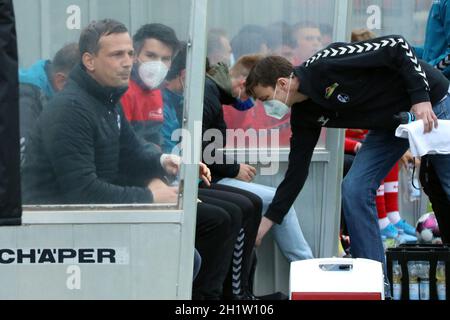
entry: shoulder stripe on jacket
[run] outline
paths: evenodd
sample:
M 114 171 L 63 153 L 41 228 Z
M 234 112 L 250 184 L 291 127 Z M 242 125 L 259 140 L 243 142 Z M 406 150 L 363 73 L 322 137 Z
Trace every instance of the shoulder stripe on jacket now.
M 319 52 L 315 55 L 305 62 L 305 67 L 308 67 L 315 62 L 321 59 L 329 57 L 344 56 L 355 54 L 360 54 L 365 52 L 376 51 L 387 46 L 394 47 L 397 45 L 401 45 L 404 50 L 406 55 L 414 65 L 414 68 L 423 79 L 426 86 L 426 90 L 429 91 L 430 89 L 428 81 L 425 72 L 422 68 L 417 58 L 411 48 L 409 44 L 402 38 L 387 38 L 377 42 L 368 42 L 360 44 L 352 44 L 344 46 L 337 48 L 327 48 Z M 450 64 L 450 55 L 448 58 Z
M 442 71 L 446 69 L 446 68 L 450 66 L 450 54 L 448 55 L 438 63 L 435 67 L 436 68 Z

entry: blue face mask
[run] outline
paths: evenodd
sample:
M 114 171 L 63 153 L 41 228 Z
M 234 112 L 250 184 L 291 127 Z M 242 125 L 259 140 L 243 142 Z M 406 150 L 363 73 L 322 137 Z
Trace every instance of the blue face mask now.
M 246 100 L 242 100 L 240 99 L 241 95 L 241 91 L 240 90 L 238 98 L 236 100 L 232 105 L 234 108 L 240 111 L 244 111 L 248 110 L 254 106 L 255 105 L 254 101 L 255 100 L 251 97 Z
M 244 111 L 248 110 L 254 106 L 254 102 L 253 98 L 250 98 L 246 100 L 245 101 L 238 98 L 236 101 L 232 106 L 236 109 L 240 111 Z

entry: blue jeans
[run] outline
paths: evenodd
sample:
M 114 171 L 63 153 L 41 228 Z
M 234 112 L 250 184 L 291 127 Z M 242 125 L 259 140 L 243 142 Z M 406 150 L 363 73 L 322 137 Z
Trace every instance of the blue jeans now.
M 444 191 L 447 195 L 448 200 L 450 201 L 450 155 L 427 155 L 428 159 L 432 164 L 439 178 L 442 187 Z M 444 120 L 450 120 L 450 97 L 447 97 L 445 100 L 436 105 L 433 109 L 437 117 Z M 450 143 L 450 136 L 449 138 L 449 145 Z
M 280 225 L 274 224 L 271 230 L 278 247 L 289 262 L 313 258 L 312 250 L 303 235 L 297 216 L 296 212 L 292 206 Z M 267 186 L 254 183 L 250 183 L 230 178 L 224 178 L 217 182 L 220 184 L 231 186 L 249 191 L 257 195 L 262 199 L 263 205 L 262 213 L 266 212 L 275 195 L 276 189 L 272 187 Z
M 382 262 L 385 266 L 385 257 L 378 224 L 377 212 L 375 203 L 376 191 L 381 181 L 388 173 L 394 165 L 409 148 L 408 140 L 395 137 L 394 130 L 372 130 L 368 134 L 362 147 L 357 154 L 350 170 L 342 183 L 342 192 L 344 213 L 351 241 L 351 252 L 353 257 L 370 259 Z M 432 157 L 435 167 L 445 191 L 450 197 L 450 156 L 437 155 Z M 446 98 L 432 107 L 438 119 L 450 119 L 450 98 Z

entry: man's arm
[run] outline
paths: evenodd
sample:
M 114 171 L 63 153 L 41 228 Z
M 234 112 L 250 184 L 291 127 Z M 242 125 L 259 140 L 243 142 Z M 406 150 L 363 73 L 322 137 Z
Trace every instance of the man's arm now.
M 94 124 L 87 114 L 83 114 L 77 107 L 66 108 L 62 107 L 52 110 L 53 116 L 47 119 L 43 133 L 44 152 L 50 155 L 52 166 L 58 182 L 59 187 L 69 203 L 102 203 L 106 204 L 123 203 L 153 203 L 153 195 L 147 188 L 124 187 L 99 179 L 97 173 L 95 162 Z
M 301 191 L 307 178 L 310 164 L 314 150 L 320 135 L 321 127 L 313 128 L 307 127 L 297 124 L 292 124 L 292 134 L 290 146 L 289 163 L 284 179 L 278 187 L 275 196 L 266 213 L 265 217 L 276 223 L 280 224 Z M 294 117 L 295 112 L 292 113 Z
M 288 169 L 282 182 L 278 187 L 274 198 L 265 215 L 262 219 L 258 229 L 255 245 L 259 246 L 266 233 L 270 230 L 274 223 L 280 224 L 294 202 L 303 187 L 308 175 L 309 167 L 315 146 L 320 135 L 321 128 L 309 128 L 293 123 L 297 118 L 293 121 L 291 121 L 291 125 L 293 134 L 291 140 L 291 148 L 289 156 L 289 162 Z M 295 111 L 292 115 L 294 118 Z
M 149 178 L 158 177 L 163 177 L 165 173 L 160 163 L 160 160 L 162 153 L 156 150 L 152 150 L 151 148 L 144 148 L 142 141 L 135 132 L 121 110 L 118 110 L 121 121 L 120 152 L 120 164 L 121 172 L 132 175 L 138 175 L 145 180 Z
M 443 72 L 447 77 L 450 77 L 450 6 L 448 1 L 444 1 L 444 2 L 440 4 L 440 20 L 443 21 L 443 30 L 445 30 L 445 36 L 447 45 L 447 49 L 436 59 L 429 62 L 432 65 Z M 433 31 L 428 31 L 431 32 Z
M 430 132 L 433 128 L 438 126 L 437 118 L 432 109 L 429 93 L 430 88 L 426 74 L 412 48 L 409 44 L 402 36 L 396 35 L 393 35 L 351 44 L 339 43 L 330 46 L 317 54 L 305 63 L 306 66 L 312 66 L 322 59 L 325 59 L 324 63 L 332 63 L 334 67 L 344 70 L 349 69 L 376 68 L 381 67 L 392 70 L 392 72 L 398 72 L 402 77 L 406 90 L 409 95 L 413 112 L 418 120 L 423 120 L 424 124 L 424 133 Z
M 43 107 L 40 93 L 38 88 L 28 84 L 21 84 L 19 87 L 19 98 L 20 120 L 20 129 L 21 145 L 23 142 L 23 148 L 27 142 L 33 127 L 34 127 L 41 112 Z
M 218 107 L 223 108 L 219 100 L 215 101 L 210 99 L 205 95 L 204 104 L 202 130 L 202 158 L 204 163 L 207 164 L 211 171 L 212 176 L 216 176 L 234 178 L 239 174 L 240 165 L 236 163 L 227 164 L 226 155 L 221 151 L 217 149 L 224 149 L 226 139 L 226 134 L 225 130 L 220 130 L 220 126 L 217 122 L 220 117 L 219 114 L 220 110 L 215 109 Z M 218 130 L 214 132 L 221 135 L 221 141 L 203 141 L 206 132 L 213 133 L 211 130 Z M 215 159 L 216 159 L 222 163 L 216 163 Z M 210 155 L 213 159 L 207 159 Z M 223 124 L 224 128 L 225 124 Z M 222 119 L 223 121 L 223 114 Z

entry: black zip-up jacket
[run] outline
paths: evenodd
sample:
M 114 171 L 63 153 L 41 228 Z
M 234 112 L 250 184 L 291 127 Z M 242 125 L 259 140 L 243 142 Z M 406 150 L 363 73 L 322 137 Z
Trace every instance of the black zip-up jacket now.
M 294 74 L 300 81 L 298 91 L 310 99 L 292 106 L 291 122 L 292 136 L 290 144 L 289 166 L 284 179 L 278 188 L 274 199 L 265 216 L 276 223 L 280 223 L 300 192 L 306 180 L 313 152 L 321 131 L 321 127 L 375 129 L 392 130 L 399 125 L 393 116 L 402 111 L 409 111 L 414 104 L 430 101 L 433 105 L 446 96 L 450 83 L 440 72 L 424 62 L 417 59 L 410 46 L 403 37 L 394 35 L 353 44 L 343 43 L 335 43 L 318 53 L 295 70 Z
M 221 153 L 218 149 L 223 149 L 226 142 L 226 131 L 227 127 L 224 118 L 223 109 L 223 105 L 234 103 L 235 99 L 230 94 L 225 92 L 218 84 L 208 77 L 206 77 L 205 85 L 204 100 L 202 135 L 205 139 L 205 132 L 211 129 L 216 129 L 220 131 L 223 137 L 223 141 L 202 141 L 202 155 L 211 154 L 214 158 L 221 159 L 223 163 L 210 163 L 207 159 L 203 158 L 203 162 L 207 164 L 211 171 L 212 177 L 212 181 L 215 182 L 225 177 L 234 178 L 238 175 L 240 167 L 239 163 L 227 163 L 225 155 Z
M 107 88 L 100 85 L 78 64 L 71 73 L 69 81 L 63 90 L 50 101 L 48 108 L 44 109 L 30 137 L 30 142 L 26 150 L 23 176 L 24 202 L 28 204 L 86 204 L 147 203 L 153 202 L 153 194 L 143 186 L 127 186 L 124 177 L 141 176 L 143 181 L 162 174 L 160 159 L 161 154 L 152 154 L 145 151 L 125 117 L 118 103 L 126 88 Z
M 19 116 L 18 109 L 19 105 L 18 78 L 18 58 L 16 38 L 15 18 L 12 0 L 0 0 L 0 225 L 20 225 L 22 212 L 20 182 L 20 172 L 19 163 L 20 159 L 19 150 Z

